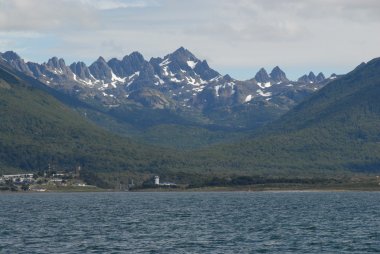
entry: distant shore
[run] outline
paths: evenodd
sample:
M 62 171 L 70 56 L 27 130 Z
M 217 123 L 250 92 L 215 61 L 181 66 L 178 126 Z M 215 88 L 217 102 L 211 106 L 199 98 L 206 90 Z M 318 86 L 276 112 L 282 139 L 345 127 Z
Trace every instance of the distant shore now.
M 46 193 L 71 192 L 75 193 L 84 192 L 266 192 L 321 192 L 325 191 L 332 192 L 359 191 L 369 191 L 373 192 L 380 191 L 380 184 L 364 184 L 349 184 L 327 185 L 300 184 L 300 185 L 273 184 L 232 186 L 207 186 L 188 188 L 166 188 L 162 187 L 152 188 L 138 188 L 129 190 L 109 189 L 104 189 L 93 186 L 89 187 L 59 187 L 34 190 L 22 191 L 0 191 L 0 193 Z

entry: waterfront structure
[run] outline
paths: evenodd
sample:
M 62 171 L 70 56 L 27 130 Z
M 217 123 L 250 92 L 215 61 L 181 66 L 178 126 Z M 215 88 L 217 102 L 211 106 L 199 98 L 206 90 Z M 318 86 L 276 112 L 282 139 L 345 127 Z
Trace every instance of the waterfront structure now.
M 155 186 L 156 185 L 160 185 L 160 181 L 159 176 L 155 176 L 154 179 Z
M 17 174 L 13 175 L 4 175 L 2 176 L 2 180 L 12 180 L 12 182 L 20 182 L 33 181 L 33 178 L 34 174 Z

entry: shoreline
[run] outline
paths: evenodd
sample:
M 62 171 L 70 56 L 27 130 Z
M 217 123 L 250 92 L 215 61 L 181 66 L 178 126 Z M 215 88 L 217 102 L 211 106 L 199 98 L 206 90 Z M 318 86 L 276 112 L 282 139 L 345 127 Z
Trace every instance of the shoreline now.
M 148 189 L 144 189 L 128 191 L 123 191 L 126 192 L 142 193 L 145 192 L 149 193 L 156 192 L 162 192 L 160 193 L 169 192 L 380 192 L 380 188 L 306 188 L 302 189 L 290 188 L 282 188 L 284 189 L 276 188 L 250 189 L 244 189 L 216 188 L 198 188 L 194 189 L 185 189 L 181 190 L 177 189 L 177 190 L 171 189 L 173 190 Z M 124 192 L 122 191 L 114 191 L 117 192 Z
M 297 188 L 287 187 L 268 187 L 260 186 L 252 187 L 242 186 L 240 187 L 210 187 L 188 188 L 175 188 L 171 189 L 157 188 L 137 189 L 131 190 L 121 190 L 93 188 L 89 189 L 72 189 L 74 188 L 66 189 L 62 188 L 58 189 L 48 189 L 45 191 L 0 191 L 0 195 L 3 194 L 26 194 L 39 193 L 43 194 L 48 193 L 144 193 L 144 192 L 148 193 L 161 192 L 159 193 L 172 192 L 178 192 L 176 193 L 185 192 L 189 193 L 192 192 L 280 192 L 296 193 L 305 192 L 380 192 L 380 186 L 376 187 L 372 186 L 365 187 L 331 186 L 301 186 Z

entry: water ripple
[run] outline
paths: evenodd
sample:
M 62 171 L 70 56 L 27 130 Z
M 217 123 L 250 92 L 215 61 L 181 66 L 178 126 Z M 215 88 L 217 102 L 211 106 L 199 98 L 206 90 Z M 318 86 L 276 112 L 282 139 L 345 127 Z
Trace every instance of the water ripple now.
M 0 253 L 373 253 L 380 252 L 380 195 L 376 192 L 346 192 L 342 193 L 326 192 L 267 192 L 249 193 L 238 192 L 234 193 L 47 193 L 25 194 L 0 194 Z

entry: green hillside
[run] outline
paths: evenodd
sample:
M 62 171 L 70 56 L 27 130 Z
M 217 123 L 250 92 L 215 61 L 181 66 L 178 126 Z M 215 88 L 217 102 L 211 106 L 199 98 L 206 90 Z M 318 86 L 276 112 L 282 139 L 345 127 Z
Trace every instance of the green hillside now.
M 0 65 L 0 173 L 13 172 L 17 170 L 34 171 L 46 168 L 48 164 L 54 165 L 61 169 L 72 169 L 79 165 L 90 171 L 114 171 L 118 170 L 131 171 L 154 171 L 159 169 L 162 160 L 169 163 L 172 152 L 163 152 L 159 149 L 151 147 L 139 145 L 125 138 L 121 138 L 105 131 L 86 120 L 72 109 L 59 101 L 52 95 L 47 93 L 48 89 L 44 89 L 43 85 L 35 81 L 33 82 L 5 67 Z
M 248 172 L 258 172 L 272 174 L 276 171 L 279 175 L 284 172 L 290 173 L 303 174 L 335 173 L 344 170 L 366 172 L 380 172 L 380 59 L 376 59 L 361 65 L 348 74 L 334 81 L 286 114 L 279 120 L 269 125 L 257 135 L 243 142 L 234 145 L 224 146 L 208 151 L 209 158 L 215 158 L 215 165 L 233 168 L 239 168 Z

